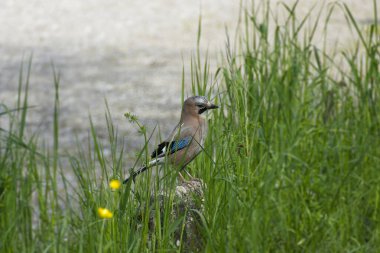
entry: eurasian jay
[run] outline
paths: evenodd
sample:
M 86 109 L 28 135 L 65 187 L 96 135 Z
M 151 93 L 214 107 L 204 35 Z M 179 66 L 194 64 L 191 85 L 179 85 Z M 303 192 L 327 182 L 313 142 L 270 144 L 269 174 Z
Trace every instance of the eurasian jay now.
M 186 99 L 183 105 L 180 120 L 167 139 L 158 145 L 155 151 L 151 155 L 151 161 L 146 165 L 133 172 L 124 182 L 124 183 L 128 182 L 131 177 L 134 180 L 136 176 L 151 167 L 157 165 L 164 164 L 166 161 L 180 170 L 183 170 L 186 166 L 189 163 L 203 150 L 204 142 L 207 135 L 207 120 L 201 116 L 203 113 L 210 109 L 215 109 L 219 107 L 213 104 L 204 96 L 193 96 Z M 181 179 L 184 180 L 183 176 L 179 173 Z

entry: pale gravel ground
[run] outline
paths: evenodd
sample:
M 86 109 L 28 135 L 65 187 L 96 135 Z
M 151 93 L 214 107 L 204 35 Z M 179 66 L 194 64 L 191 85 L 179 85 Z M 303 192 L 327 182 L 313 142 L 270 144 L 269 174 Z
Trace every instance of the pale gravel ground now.
M 12 106 L 16 98 L 19 67 L 23 54 L 25 60 L 33 51 L 33 61 L 30 92 L 30 104 L 36 106 L 30 113 L 28 123 L 41 131 L 45 138 L 51 132 L 53 95 L 51 61 L 61 75 L 61 123 L 62 147 L 72 147 L 75 134 L 82 140 L 86 138 L 89 126 L 88 115 L 91 114 L 101 134 L 105 136 L 104 101 L 106 97 L 120 134 L 126 138 L 128 148 L 135 149 L 141 147 L 141 139 L 136 134 L 136 130 L 124 119 L 123 114 L 129 111 L 137 115 L 150 131 L 158 123 L 164 135 L 168 133 L 179 117 L 182 65 L 184 60 L 187 72 L 191 54 L 195 47 L 199 14 L 201 9 L 203 23 L 202 34 L 202 51 L 208 49 L 214 66 L 216 65 L 218 53 L 223 49 L 225 42 L 225 25 L 232 32 L 236 26 L 239 10 L 239 1 L 226 0 L 192 1 L 165 0 L 143 1 L 89 0 L 85 1 L 67 0 L 52 1 L 36 0 L 1 0 L 0 8 L 0 102 Z M 352 35 L 347 25 L 342 11 L 336 11 L 333 16 L 329 28 L 329 47 L 343 49 L 351 46 Z M 363 26 L 371 21 L 373 4 L 373 0 L 341 1 L 347 3 Z M 298 13 L 303 16 L 317 2 L 317 10 L 321 5 L 321 1 L 300 0 Z M 273 8 L 278 8 L 279 18 L 281 15 L 279 1 L 270 1 Z M 316 40 L 316 45 L 320 46 L 321 41 Z M 313 11 L 311 15 L 315 17 L 317 12 Z M 288 4 L 295 1 L 283 1 Z

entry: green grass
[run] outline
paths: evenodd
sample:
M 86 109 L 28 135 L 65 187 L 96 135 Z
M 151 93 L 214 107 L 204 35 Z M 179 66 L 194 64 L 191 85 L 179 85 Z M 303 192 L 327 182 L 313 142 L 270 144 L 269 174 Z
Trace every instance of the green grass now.
M 123 179 L 126 171 L 124 143 L 113 124 L 107 105 L 105 122 L 108 130 L 108 143 L 101 143 L 96 130 L 91 123 L 88 147 L 78 142 L 78 150 L 63 155 L 59 148 L 59 76 L 54 71 L 54 85 L 56 93 L 53 118 L 52 149 L 42 148 L 37 135 L 26 134 L 27 126 L 30 61 L 25 79 L 21 68 L 16 109 L 2 105 L 0 113 L 1 126 L 0 135 L 0 252 L 161 252 L 194 251 L 200 248 L 203 252 L 377 252 L 380 247 L 380 124 L 380 110 L 379 37 L 378 26 L 374 24 L 362 30 L 346 5 L 333 5 L 322 9 L 312 29 L 303 34 L 304 26 L 309 17 L 295 17 L 294 6 L 287 7 L 289 16 L 285 25 L 278 25 L 267 8 L 245 11 L 242 17 L 242 29 L 236 41 L 228 43 L 220 66 L 212 76 L 207 58 L 203 61 L 199 49 L 201 29 L 198 34 L 198 49 L 191 63 L 191 84 L 193 94 L 216 95 L 214 101 L 222 107 L 212 113 L 205 152 L 190 165 L 191 172 L 206 182 L 203 209 L 187 211 L 184 215 L 195 215 L 201 233 L 197 245 L 186 245 L 184 233 L 184 217 L 172 217 L 176 174 L 172 172 L 162 180 L 153 177 L 151 171 L 139 177 L 133 191 L 130 183 L 115 191 L 110 190 L 107 183 L 112 179 Z M 337 53 L 343 60 L 344 69 L 334 61 L 335 57 L 325 50 L 314 46 L 314 41 L 327 38 L 315 38 L 314 28 L 325 27 L 337 8 L 345 12 L 348 24 L 360 39 L 352 42 L 354 50 Z M 126 114 L 131 124 L 135 124 L 144 141 L 154 140 L 156 132 L 145 128 L 133 114 Z M 98 207 L 106 207 L 114 213 L 113 219 L 103 220 L 96 215 Z M 145 162 L 149 153 L 146 144 L 136 155 L 136 167 Z M 164 212 L 159 211 L 158 193 L 163 189 L 169 197 L 163 200 Z M 111 153 L 108 157 L 103 152 L 104 146 L 110 147 Z M 323 21 L 321 13 L 327 13 L 327 18 Z M 180 247 L 176 246 L 179 232 Z M 68 178 L 70 174 L 75 175 L 75 180 Z M 155 226 L 151 226 L 150 219 L 154 220 Z M 264 16 L 259 19 L 258 11 Z

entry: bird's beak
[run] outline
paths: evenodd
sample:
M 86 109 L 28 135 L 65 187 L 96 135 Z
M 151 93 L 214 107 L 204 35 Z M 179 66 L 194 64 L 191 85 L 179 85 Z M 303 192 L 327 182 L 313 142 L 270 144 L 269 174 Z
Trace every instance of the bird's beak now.
M 207 108 L 208 109 L 216 109 L 220 107 L 216 105 L 209 102 L 208 101 Z

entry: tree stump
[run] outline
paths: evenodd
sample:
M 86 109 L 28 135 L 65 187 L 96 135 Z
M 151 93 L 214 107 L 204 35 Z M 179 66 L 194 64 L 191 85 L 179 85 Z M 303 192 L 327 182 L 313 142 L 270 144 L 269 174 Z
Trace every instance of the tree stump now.
M 198 179 L 188 181 L 184 182 L 177 186 L 176 187 L 174 195 L 172 211 L 170 215 L 173 222 L 177 221 L 182 218 L 184 218 L 184 227 L 182 221 L 174 233 L 175 243 L 177 247 L 181 246 L 182 250 L 186 252 L 191 251 L 196 252 L 202 250 L 203 240 L 200 228 L 200 218 L 199 213 L 203 213 L 204 192 L 203 194 L 204 185 L 202 181 Z M 155 216 L 156 214 L 155 204 L 157 200 L 152 195 L 151 200 L 151 209 L 149 219 L 149 227 L 151 232 L 157 229 Z M 166 200 L 170 197 L 162 192 L 158 194 L 159 205 L 161 216 L 161 218 L 164 217 L 165 210 L 164 210 Z M 182 245 L 180 245 L 181 238 L 182 236 Z

